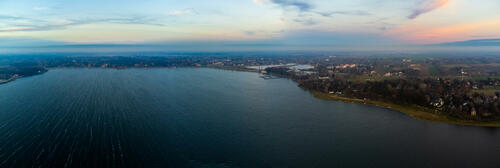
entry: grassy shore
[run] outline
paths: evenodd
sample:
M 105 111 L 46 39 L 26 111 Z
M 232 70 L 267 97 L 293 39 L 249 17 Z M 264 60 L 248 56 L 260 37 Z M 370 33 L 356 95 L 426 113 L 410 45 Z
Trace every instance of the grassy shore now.
M 378 101 L 357 99 L 355 98 L 349 98 L 332 95 L 314 91 L 311 91 L 314 96 L 319 99 L 337 101 L 358 103 L 361 104 L 367 104 L 376 106 L 383 107 L 399 111 L 404 113 L 414 118 L 427 121 L 436 122 L 450 123 L 451 124 L 472 126 L 489 127 L 500 127 L 500 122 L 483 122 L 477 121 L 463 120 L 444 115 L 438 114 L 434 112 L 434 110 L 427 108 L 418 106 L 402 105 Z

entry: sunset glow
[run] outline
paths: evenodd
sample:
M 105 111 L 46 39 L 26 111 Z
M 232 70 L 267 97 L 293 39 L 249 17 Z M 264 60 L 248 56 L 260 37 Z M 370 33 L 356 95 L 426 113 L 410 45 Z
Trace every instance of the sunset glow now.
M 98 0 L 68 2 L 57 0 L 38 1 L 32 0 L 6 0 L 0 2 L 0 39 L 32 39 L 58 41 L 76 43 L 146 43 L 192 41 L 277 41 L 307 34 L 326 37 L 322 43 L 335 42 L 353 35 L 360 39 L 370 39 L 378 44 L 396 43 L 401 44 L 426 44 L 500 37 L 500 2 L 496 0 L 471 1 L 467 0 L 413 0 L 396 2 L 387 0 L 343 0 L 339 1 L 319 0 L 306 1 L 298 0 L 269 0 L 201 1 L 189 0 L 180 2 L 153 0 L 142 3 L 130 0 L 121 1 L 113 0 L 96 1 Z M 307 41 L 308 45 L 315 41 Z M 370 42 L 359 41 L 364 44 Z

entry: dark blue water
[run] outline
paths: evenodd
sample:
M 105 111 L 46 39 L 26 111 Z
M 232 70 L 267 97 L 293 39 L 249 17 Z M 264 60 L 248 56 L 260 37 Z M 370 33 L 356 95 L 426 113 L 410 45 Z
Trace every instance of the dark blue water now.
M 500 129 L 469 127 L 420 121 L 395 111 L 365 105 L 317 100 L 309 93 L 297 87 L 295 83 L 287 79 L 263 80 L 253 73 L 208 69 L 187 69 L 134 69 L 122 70 L 100 69 L 64 69 L 52 70 L 42 75 L 25 78 L 0 86 L 0 167 L 202 167 L 500 167 Z

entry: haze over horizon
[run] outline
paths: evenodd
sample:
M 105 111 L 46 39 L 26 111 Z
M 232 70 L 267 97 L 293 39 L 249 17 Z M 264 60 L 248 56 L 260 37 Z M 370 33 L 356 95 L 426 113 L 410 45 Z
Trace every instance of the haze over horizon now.
M 500 46 L 500 11 L 500 1 L 492 0 L 473 1 L 469 0 L 412 0 L 395 2 L 391 0 L 341 0 L 333 2 L 326 0 L 268 0 L 204 1 L 188 0 L 180 2 L 174 1 L 147 0 L 140 2 L 129 0 L 89 0 L 85 1 L 79 0 L 69 2 L 61 0 L 38 1 L 34 0 L 5 0 L 0 2 L 0 47 L 21 47 L 75 45 L 157 45 L 182 46 L 187 48 L 200 46 L 211 47 L 241 48 L 284 47 L 312 49 L 333 47 L 346 48 L 362 48 L 419 47 L 427 45 L 444 44 L 454 46 Z

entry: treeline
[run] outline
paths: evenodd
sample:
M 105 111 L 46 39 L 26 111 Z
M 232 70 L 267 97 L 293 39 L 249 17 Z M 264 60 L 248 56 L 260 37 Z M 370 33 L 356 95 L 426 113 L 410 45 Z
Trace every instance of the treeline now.
M 434 110 L 438 113 L 447 115 L 466 120 L 485 121 L 500 120 L 500 93 L 496 93 L 492 95 L 488 95 L 470 92 L 473 90 L 488 86 L 497 86 L 500 82 L 498 79 L 490 79 L 478 81 L 442 79 L 438 78 L 428 78 L 424 79 L 414 78 L 409 78 L 389 79 L 381 81 L 376 81 L 356 82 L 347 80 L 340 76 L 334 76 L 327 79 L 321 79 L 314 75 L 308 76 L 298 76 L 291 72 L 285 68 L 267 68 L 268 72 L 291 78 L 298 82 L 301 87 L 310 90 L 322 92 L 326 94 L 333 94 L 344 97 L 382 101 L 402 105 L 416 105 L 429 108 Z
M 21 76 L 22 77 L 31 76 L 43 73 L 47 71 L 48 70 L 44 68 L 39 66 L 23 66 L 17 65 L 19 66 L 13 66 L 1 67 L 0 70 L 0 80 L 7 80 L 11 78 L 15 75 Z

